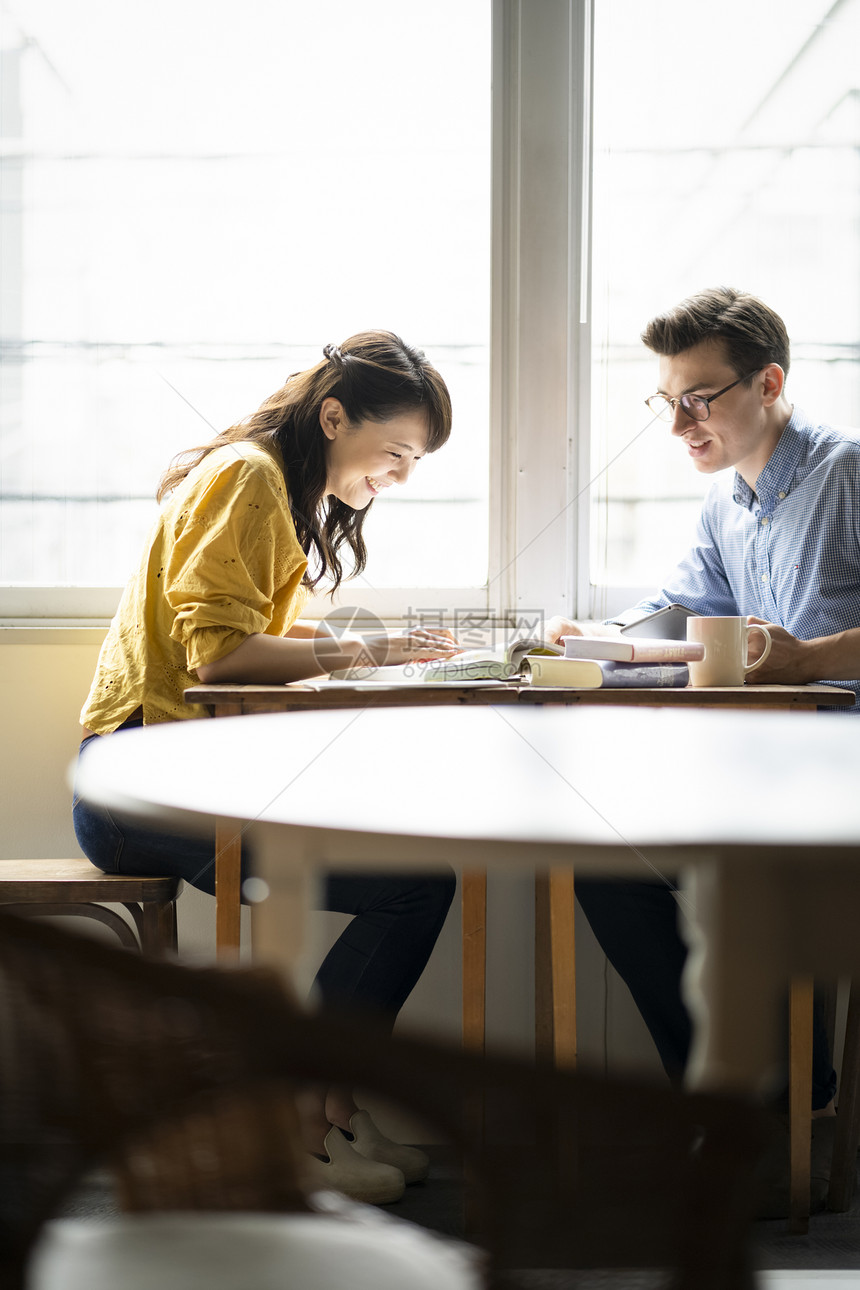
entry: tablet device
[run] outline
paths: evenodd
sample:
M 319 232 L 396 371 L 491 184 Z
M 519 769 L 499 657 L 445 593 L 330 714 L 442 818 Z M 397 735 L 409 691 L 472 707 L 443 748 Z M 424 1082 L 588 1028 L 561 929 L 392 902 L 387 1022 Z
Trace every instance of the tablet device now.
M 679 604 L 672 604 L 622 627 L 621 634 L 640 637 L 668 640 L 686 640 L 686 622 L 689 617 L 696 616 L 695 612 Z

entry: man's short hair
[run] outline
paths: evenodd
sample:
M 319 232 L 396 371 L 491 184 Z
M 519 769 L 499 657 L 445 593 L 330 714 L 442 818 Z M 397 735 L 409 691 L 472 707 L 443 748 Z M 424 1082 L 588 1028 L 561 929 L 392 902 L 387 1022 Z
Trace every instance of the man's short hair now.
M 787 376 L 790 364 L 790 343 L 783 320 L 756 296 L 727 287 L 706 289 L 686 299 L 672 309 L 652 319 L 644 329 L 641 339 L 646 346 L 660 356 L 673 357 L 705 341 L 723 341 L 728 362 L 739 376 L 757 371 L 771 363 L 777 363 Z

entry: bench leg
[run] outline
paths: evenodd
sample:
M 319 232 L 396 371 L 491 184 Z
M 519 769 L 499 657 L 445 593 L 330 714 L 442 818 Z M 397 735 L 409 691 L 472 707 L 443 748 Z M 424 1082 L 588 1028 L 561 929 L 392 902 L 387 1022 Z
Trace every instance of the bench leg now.
M 140 929 L 141 947 L 143 954 L 149 957 L 158 957 L 175 953 L 177 949 L 177 923 L 175 901 L 147 902 L 142 906 L 142 921 Z
M 72 916 L 89 918 L 106 926 L 115 934 L 124 948 L 138 950 L 138 944 L 134 933 L 123 918 L 114 911 L 100 904 L 82 901 L 63 903 L 37 903 L 17 905 L 9 903 L 2 906 L 6 911 L 24 917 L 47 917 Z

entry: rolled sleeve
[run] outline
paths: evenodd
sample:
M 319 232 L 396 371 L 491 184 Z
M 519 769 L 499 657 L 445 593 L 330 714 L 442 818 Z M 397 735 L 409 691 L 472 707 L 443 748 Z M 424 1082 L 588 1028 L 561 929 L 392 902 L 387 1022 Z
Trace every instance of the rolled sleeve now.
M 269 481 L 245 461 L 238 461 L 234 469 L 222 471 L 198 501 L 178 513 L 170 553 L 163 572 L 165 597 L 173 615 L 170 637 L 185 649 L 189 670 L 221 658 L 237 647 L 250 634 L 283 631 L 283 605 L 295 599 L 306 565 L 284 500 L 275 506 Z

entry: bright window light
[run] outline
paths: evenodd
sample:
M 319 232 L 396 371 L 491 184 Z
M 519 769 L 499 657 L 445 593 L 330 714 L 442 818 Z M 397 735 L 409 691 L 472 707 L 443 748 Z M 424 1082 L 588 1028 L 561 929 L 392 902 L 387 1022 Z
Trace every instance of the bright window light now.
M 0 445 L 0 583 L 116 586 L 130 575 L 155 512 L 154 489 L 170 458 L 253 411 L 290 373 L 319 361 L 323 345 L 367 328 L 387 328 L 424 349 L 449 382 L 456 416 L 450 444 L 422 463 L 402 497 L 386 497 L 369 519 L 367 581 L 374 586 L 481 586 L 487 578 L 490 159 L 490 5 L 450 0 L 419 7 L 396 0 L 252 0 L 233 11 L 198 0 L 113 4 L 103 0 L 18 0 L 2 18 L 2 417 Z
M 860 2 L 819 0 L 779 7 L 753 0 L 723 0 L 718 10 L 677 0 L 608 0 L 595 6 L 594 331 L 592 474 L 613 461 L 592 493 L 591 546 L 592 583 L 654 588 L 688 546 L 708 478 L 696 475 L 662 421 L 652 424 L 643 400 L 657 388 L 657 359 L 642 347 L 638 335 L 651 317 L 706 286 L 728 285 L 757 294 L 783 315 L 793 344 L 787 395 L 812 415 L 835 424 L 860 425 L 860 222 L 860 96 L 857 55 L 860 44 Z

